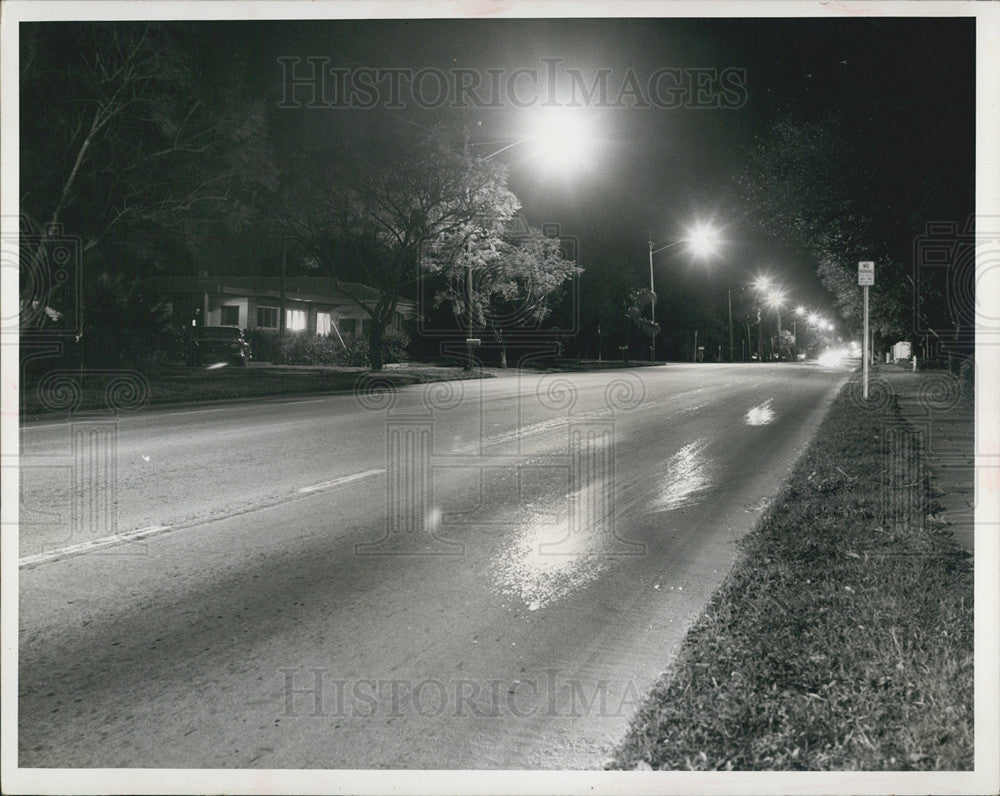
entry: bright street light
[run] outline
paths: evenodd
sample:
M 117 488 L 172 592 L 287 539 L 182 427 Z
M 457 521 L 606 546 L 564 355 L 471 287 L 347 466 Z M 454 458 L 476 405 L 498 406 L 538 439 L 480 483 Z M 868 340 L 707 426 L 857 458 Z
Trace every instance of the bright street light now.
M 655 361 L 655 343 L 656 339 L 655 322 L 655 310 L 656 298 L 653 265 L 653 255 L 657 253 L 681 244 L 687 244 L 696 255 L 703 257 L 710 255 L 716 251 L 718 244 L 718 233 L 714 228 L 707 224 L 699 222 L 695 224 L 685 236 L 657 247 L 652 238 L 651 231 L 648 239 L 651 306 L 651 323 L 654 327 L 651 332 L 650 361 Z
M 734 349 L 734 340 L 732 306 L 732 294 L 741 292 L 749 287 L 754 290 L 760 295 L 762 295 L 771 290 L 771 277 L 765 274 L 759 274 L 755 280 L 747 284 L 729 289 L 727 294 L 728 304 L 729 338 L 730 362 L 734 361 L 733 351 Z M 762 338 L 759 326 L 758 329 L 758 356 L 762 357 Z M 750 349 L 749 332 L 749 324 L 747 332 L 748 337 L 747 344 Z
M 708 224 L 700 223 L 695 225 L 686 237 L 686 241 L 689 245 L 692 252 L 700 257 L 707 257 L 712 255 L 717 251 L 719 243 L 718 232 Z
M 561 170 L 580 166 L 586 163 L 594 145 L 595 138 L 592 122 L 585 109 L 561 107 L 536 107 L 528 124 L 526 142 L 530 142 L 535 152 L 545 165 Z

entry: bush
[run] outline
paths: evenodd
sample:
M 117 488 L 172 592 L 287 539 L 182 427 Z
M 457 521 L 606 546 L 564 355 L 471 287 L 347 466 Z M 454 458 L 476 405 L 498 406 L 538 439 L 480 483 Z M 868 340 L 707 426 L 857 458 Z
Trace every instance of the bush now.
M 329 365 L 338 364 L 340 344 L 335 338 L 323 337 L 303 332 L 287 333 L 276 358 L 273 361 L 277 364 L 300 365 Z
M 279 356 L 279 333 L 274 330 L 254 328 L 244 330 L 245 336 L 250 345 L 253 360 L 275 362 Z
M 348 335 L 344 337 L 345 346 L 340 353 L 340 364 L 350 366 L 355 366 L 362 367 L 370 364 L 369 355 L 369 342 L 367 336 L 357 335 Z
M 361 367 L 369 365 L 369 341 L 367 335 L 344 335 L 344 346 L 336 335 L 319 336 L 303 332 L 287 332 L 282 342 L 277 331 L 262 329 L 246 329 L 246 336 L 251 345 L 253 359 L 287 365 L 335 365 Z M 385 362 L 402 362 L 408 358 L 409 336 L 404 330 L 386 329 L 383 339 L 383 354 Z
M 386 328 L 383 338 L 383 353 L 385 362 L 403 362 L 409 359 L 408 349 L 410 344 L 410 339 L 408 333 L 402 329 Z
M 368 337 L 364 335 L 344 336 L 346 346 L 339 354 L 341 360 L 340 364 L 361 367 L 370 365 L 370 346 Z M 409 336 L 405 331 L 389 328 L 384 331 L 383 342 L 383 359 L 384 363 L 404 362 L 408 359 Z

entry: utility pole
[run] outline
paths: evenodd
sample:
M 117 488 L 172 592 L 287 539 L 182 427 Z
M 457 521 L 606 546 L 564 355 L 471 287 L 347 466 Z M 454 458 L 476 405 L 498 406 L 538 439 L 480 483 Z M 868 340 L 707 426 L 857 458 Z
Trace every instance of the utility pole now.
M 762 333 L 763 319 L 758 308 L 758 361 L 763 363 L 763 337 Z
M 279 339 L 283 340 L 286 328 L 286 288 L 285 284 L 287 267 L 287 237 L 283 237 L 282 266 L 279 289 Z
M 655 361 L 656 332 L 655 325 L 655 312 L 656 296 L 654 284 L 653 265 L 654 244 L 652 238 L 651 229 L 649 232 L 649 269 L 650 283 L 651 305 L 651 333 L 650 356 L 650 362 Z
M 728 289 L 728 312 L 729 334 L 729 360 L 731 364 L 734 360 L 734 339 L 732 313 L 732 289 Z
M 778 354 L 780 358 L 782 347 L 782 338 L 781 315 L 780 309 L 776 309 L 777 321 L 777 338 Z

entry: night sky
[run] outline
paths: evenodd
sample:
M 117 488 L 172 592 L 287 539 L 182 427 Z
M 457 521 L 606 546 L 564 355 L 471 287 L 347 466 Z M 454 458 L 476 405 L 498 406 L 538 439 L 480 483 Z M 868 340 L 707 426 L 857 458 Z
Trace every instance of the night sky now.
M 203 65 L 224 77 L 236 69 L 267 98 L 276 153 L 308 151 L 327 138 L 350 138 L 385 125 L 416 129 L 441 125 L 469 132 L 472 146 L 483 155 L 523 136 L 537 108 L 517 108 L 508 96 L 491 95 L 486 82 L 491 69 L 507 80 L 519 68 L 541 74 L 537 90 L 525 78 L 518 86 L 517 101 L 544 100 L 550 59 L 556 59 L 557 103 L 567 103 L 572 69 L 591 82 L 597 70 L 607 70 L 608 99 L 575 110 L 595 142 L 585 161 L 566 173 L 545 168 L 527 144 L 498 155 L 510 168 L 509 185 L 522 202 L 525 218 L 534 226 L 552 223 L 579 239 L 580 261 L 586 268 L 613 261 L 645 262 L 649 231 L 657 241 L 675 238 L 694 220 L 711 220 L 724 229 L 727 246 L 713 267 L 742 273 L 768 269 L 793 286 L 800 300 L 826 303 L 809 258 L 747 228 L 733 211 L 727 180 L 742 164 L 743 150 L 786 110 L 807 119 L 833 109 L 842 113 L 851 128 L 879 157 L 895 161 L 906 178 L 885 187 L 886 200 L 904 206 L 924 179 L 946 173 L 956 193 L 949 203 L 972 211 L 974 173 L 975 22 L 960 18 L 745 19 L 585 19 L 286 21 L 197 23 L 208 44 Z M 389 107 L 388 82 L 379 84 L 377 103 L 364 109 L 333 99 L 320 108 L 305 107 L 311 88 L 296 88 L 299 108 L 281 108 L 288 68 L 279 58 L 297 58 L 296 75 L 308 74 L 310 57 L 321 57 L 332 69 L 463 69 L 483 77 L 478 96 L 501 107 L 472 107 L 468 100 L 423 109 L 403 90 L 401 107 Z M 680 107 L 665 107 L 664 97 L 646 107 L 634 93 L 613 104 L 631 71 L 640 88 L 661 69 L 714 71 L 736 74 L 743 90 L 723 97 L 722 107 L 714 107 L 711 78 L 704 108 L 682 91 Z M 669 256 L 657 266 L 664 280 L 701 277 L 685 259 Z

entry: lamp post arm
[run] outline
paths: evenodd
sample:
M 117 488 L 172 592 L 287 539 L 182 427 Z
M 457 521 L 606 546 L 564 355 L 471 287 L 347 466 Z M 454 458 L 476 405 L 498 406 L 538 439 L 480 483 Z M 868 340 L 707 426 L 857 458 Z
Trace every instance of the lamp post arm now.
M 522 139 L 508 144 L 505 146 L 481 158 L 484 161 L 489 160 L 502 153 L 516 146 L 526 143 L 529 139 Z
M 676 240 L 664 245 L 654 249 L 655 245 L 654 243 L 650 238 L 649 245 L 650 251 L 650 255 L 663 251 L 672 247 L 680 244 L 686 242 L 684 239 Z

